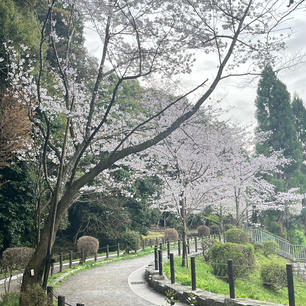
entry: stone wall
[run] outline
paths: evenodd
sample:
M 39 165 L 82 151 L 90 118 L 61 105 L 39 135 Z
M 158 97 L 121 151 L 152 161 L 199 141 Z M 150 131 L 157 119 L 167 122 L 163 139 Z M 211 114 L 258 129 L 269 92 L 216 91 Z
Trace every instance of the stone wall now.
M 175 291 L 175 299 L 186 302 L 188 297 L 188 294 L 192 293 L 196 296 L 197 302 L 197 306 L 284 306 L 284 305 L 261 301 L 255 300 L 238 298 L 234 299 L 218 294 L 212 293 L 207 291 L 199 290 L 192 291 L 191 287 L 185 286 L 178 284 L 172 284 L 168 279 L 163 276 L 159 275 L 158 271 L 154 270 L 153 264 L 147 267 L 145 273 L 145 278 L 149 285 L 157 291 L 164 294 L 169 290 Z
M 306 280 L 306 263 L 294 263 L 292 264 L 293 266 L 293 271 L 296 275 L 304 280 Z

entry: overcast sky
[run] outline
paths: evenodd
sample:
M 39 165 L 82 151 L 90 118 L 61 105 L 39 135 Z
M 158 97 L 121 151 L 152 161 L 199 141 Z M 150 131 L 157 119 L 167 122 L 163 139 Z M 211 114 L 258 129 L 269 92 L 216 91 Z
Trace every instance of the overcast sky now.
M 228 113 L 228 117 L 233 122 L 245 125 L 256 125 L 255 112 L 255 101 L 258 78 L 250 80 L 247 82 L 241 79 L 235 79 L 235 80 L 223 82 L 219 85 L 217 90 L 214 94 L 213 99 L 222 99 L 221 105 L 231 110 Z M 291 69 L 280 72 L 278 76 L 286 85 L 292 97 L 296 93 L 304 102 L 306 106 L 306 74 L 305 55 L 300 64 Z M 289 41 L 287 42 L 288 48 L 285 52 L 292 55 L 300 53 L 305 53 L 306 39 L 306 17 L 305 10 L 300 10 L 290 22 L 292 30 L 292 35 Z M 190 89 L 197 85 L 203 81 L 203 71 L 207 72 L 213 64 L 206 59 L 198 57 L 191 75 L 180 76 L 180 88 Z M 88 27 L 85 34 L 86 40 L 86 45 L 90 54 L 100 59 L 101 45 L 99 38 Z

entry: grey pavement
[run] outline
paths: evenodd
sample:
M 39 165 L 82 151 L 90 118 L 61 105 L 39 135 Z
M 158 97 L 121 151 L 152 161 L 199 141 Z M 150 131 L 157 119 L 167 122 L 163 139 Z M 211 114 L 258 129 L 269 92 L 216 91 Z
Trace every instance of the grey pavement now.
M 144 279 L 144 271 L 146 266 L 153 261 L 153 255 L 112 263 L 99 267 L 78 273 L 70 277 L 62 283 L 60 287 L 55 290 L 55 294 L 65 296 L 66 304 L 75 305 L 82 302 L 86 306 L 138 306 L 167 305 L 166 301 L 164 296 L 156 292 L 147 286 Z M 177 306 L 186 305 L 181 303 L 176 303 Z

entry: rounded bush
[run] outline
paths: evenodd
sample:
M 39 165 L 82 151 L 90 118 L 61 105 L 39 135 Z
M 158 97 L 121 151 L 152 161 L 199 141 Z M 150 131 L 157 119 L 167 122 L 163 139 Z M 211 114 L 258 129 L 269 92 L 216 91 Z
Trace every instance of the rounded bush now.
M 164 237 L 166 241 L 177 241 L 179 239 L 179 235 L 176 229 L 174 228 L 169 228 L 165 229 L 164 233 Z
M 1 264 L 3 269 L 8 272 L 8 271 L 19 270 L 25 268 L 30 259 L 34 253 L 34 249 L 33 248 L 25 247 L 17 247 L 15 248 L 7 248 L 4 252 L 3 251 Z
M 287 278 L 286 269 L 285 265 L 284 265 L 277 263 L 270 263 L 266 264 L 261 267 L 260 274 L 263 284 L 270 287 L 274 289 L 280 289 L 287 285 Z
M 249 244 L 242 245 L 229 242 L 225 243 L 214 243 L 210 249 L 208 257 L 213 269 L 213 272 L 216 276 L 227 279 L 228 275 L 228 268 L 227 264 L 229 259 L 232 259 L 233 263 L 233 270 L 234 278 L 244 277 L 252 268 L 254 264 L 254 250 L 253 245 Z
M 127 231 L 121 234 L 120 243 L 120 245 L 128 254 L 130 250 L 131 251 L 135 250 L 135 251 L 140 248 L 140 235 L 138 232 L 130 230 L 127 230 Z
M 197 231 L 199 236 L 201 237 L 205 237 L 210 236 L 210 228 L 207 226 L 205 225 L 201 225 L 197 227 Z
M 272 254 L 277 254 L 277 253 L 279 249 L 279 248 L 278 244 L 274 241 L 265 241 L 263 245 L 263 253 L 265 256 L 274 255 Z
M 225 233 L 226 242 L 238 243 L 239 244 L 244 244 L 248 243 L 248 234 L 244 230 L 237 228 L 232 228 L 228 230 Z
M 84 251 L 85 259 L 87 255 L 98 253 L 97 252 L 99 248 L 99 240 L 91 236 L 83 236 L 79 238 L 77 242 L 77 252 L 83 253 Z
M 213 235 L 219 235 L 220 233 L 220 229 L 218 225 L 214 224 L 213 224 L 209 227 L 210 229 L 210 233 Z

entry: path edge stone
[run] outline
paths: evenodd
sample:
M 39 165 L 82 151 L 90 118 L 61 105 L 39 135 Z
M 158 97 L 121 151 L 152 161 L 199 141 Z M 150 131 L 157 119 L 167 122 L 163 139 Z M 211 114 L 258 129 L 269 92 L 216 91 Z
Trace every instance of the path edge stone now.
M 164 275 L 160 276 L 159 271 L 154 269 L 154 264 L 152 263 L 146 267 L 145 272 L 145 279 L 150 287 L 151 287 L 158 292 L 165 295 L 168 290 L 174 291 L 174 297 L 175 299 L 188 304 L 187 299 L 190 293 L 193 293 L 196 298 L 197 302 L 196 306 L 284 306 L 286 305 L 262 301 L 250 299 L 238 298 L 232 299 L 226 296 L 220 294 L 216 294 L 211 292 L 198 289 L 194 291 L 191 290 L 191 286 L 185 286 L 178 284 L 171 284 L 170 280 Z

